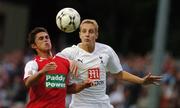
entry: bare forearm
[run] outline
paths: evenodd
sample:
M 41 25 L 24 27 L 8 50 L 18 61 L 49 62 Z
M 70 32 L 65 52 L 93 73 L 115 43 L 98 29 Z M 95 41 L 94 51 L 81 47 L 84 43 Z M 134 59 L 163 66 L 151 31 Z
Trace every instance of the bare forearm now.
M 120 78 L 123 80 L 133 83 L 139 84 L 143 84 L 143 78 L 141 78 L 132 74 L 129 73 L 125 71 L 123 71 L 119 73 Z
M 72 94 L 77 93 L 86 88 L 93 86 L 94 84 L 92 80 L 88 79 L 89 80 L 85 80 L 80 83 L 76 84 L 75 83 L 68 86 L 67 87 L 67 93 L 71 93 Z
M 72 84 L 67 86 L 67 93 L 72 94 L 78 93 L 79 92 L 85 88 L 86 88 L 85 84 L 81 83 L 77 84 Z

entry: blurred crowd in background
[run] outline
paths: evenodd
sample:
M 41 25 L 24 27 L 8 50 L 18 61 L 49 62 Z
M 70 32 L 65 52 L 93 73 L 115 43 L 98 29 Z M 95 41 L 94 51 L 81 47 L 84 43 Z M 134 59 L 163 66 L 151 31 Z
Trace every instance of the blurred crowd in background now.
M 31 52 L 27 52 L 22 50 L 17 50 L 1 55 L 0 61 L 0 108 L 24 108 L 28 98 L 27 95 L 27 89 L 24 85 L 23 80 L 24 70 L 24 66 L 27 61 L 33 58 L 33 54 Z M 110 100 L 112 104 L 113 104 L 115 108 L 147 108 L 148 102 L 148 90 L 152 85 L 145 86 L 141 85 L 134 84 L 123 81 L 118 81 L 115 76 L 111 74 L 107 74 L 107 93 L 110 97 Z M 160 98 L 159 103 L 159 108 L 180 108 L 180 76 L 179 61 L 175 60 L 174 57 L 169 54 L 167 54 L 162 65 L 162 70 L 160 74 L 164 76 L 160 86 L 159 86 L 161 89 L 160 94 L 161 92 L 160 97 L 154 97 L 156 98 Z M 127 70 L 133 74 L 142 77 L 148 72 L 152 72 L 152 59 L 151 54 L 142 55 L 134 54 L 128 54 L 127 56 L 123 56 L 120 54 L 118 54 L 124 69 Z M 67 97 L 67 108 L 71 97 L 69 94 Z

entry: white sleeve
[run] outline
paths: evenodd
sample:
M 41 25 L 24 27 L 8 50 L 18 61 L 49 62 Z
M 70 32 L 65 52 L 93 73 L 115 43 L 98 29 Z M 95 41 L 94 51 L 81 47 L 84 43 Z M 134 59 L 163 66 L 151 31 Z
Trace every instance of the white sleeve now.
M 24 79 L 30 76 L 36 74 L 34 73 L 38 72 L 38 66 L 36 61 L 32 60 L 32 61 L 27 62 L 24 69 Z
M 123 70 L 118 56 L 115 52 L 111 47 L 108 47 L 108 53 L 110 57 L 107 65 L 108 70 L 112 73 L 117 73 Z

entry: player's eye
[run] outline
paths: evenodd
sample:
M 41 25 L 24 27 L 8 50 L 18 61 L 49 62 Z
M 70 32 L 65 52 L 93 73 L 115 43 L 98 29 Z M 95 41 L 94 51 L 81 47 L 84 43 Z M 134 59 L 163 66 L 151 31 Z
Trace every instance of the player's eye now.
M 46 37 L 45 35 L 45 39 L 49 39 L 49 38 L 48 34 Z
M 89 32 L 91 34 L 95 33 L 94 32 L 94 30 L 90 29 Z
M 82 33 L 86 33 L 86 30 L 84 29 L 83 28 Z
M 43 37 L 39 37 L 39 40 L 43 40 L 45 38 Z
M 47 35 L 45 36 L 43 36 L 39 37 L 39 40 L 49 39 L 49 36 Z

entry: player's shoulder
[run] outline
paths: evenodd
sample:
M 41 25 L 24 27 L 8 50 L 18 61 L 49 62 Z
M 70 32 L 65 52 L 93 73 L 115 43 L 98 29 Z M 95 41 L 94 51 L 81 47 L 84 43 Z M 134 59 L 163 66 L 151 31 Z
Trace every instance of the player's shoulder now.
M 79 47 L 78 49 L 76 45 L 72 45 L 71 47 L 67 47 L 60 52 L 59 52 L 55 55 L 58 56 L 64 57 L 69 59 L 73 59 L 75 55 L 76 55 L 80 54 L 78 53 L 79 51 Z
M 59 53 L 58 53 L 52 58 L 60 61 L 62 60 L 65 61 L 68 61 L 68 59 L 69 58 L 65 57 Z
M 32 66 L 37 65 L 36 59 L 31 59 L 33 60 L 30 60 L 25 64 L 29 66 L 31 65 Z
M 101 49 L 108 49 L 106 50 L 112 49 L 109 45 L 102 43 L 96 42 L 96 48 Z
M 61 63 L 65 64 L 69 64 L 70 62 L 70 60 L 68 58 L 61 55 L 55 55 L 53 58 L 56 63 L 62 62 L 59 64 L 63 64 Z
M 63 51 L 74 51 L 78 49 L 78 46 L 77 45 L 74 45 L 67 47 L 62 50 Z
M 77 46 L 76 45 L 72 45 L 72 46 L 64 48 L 62 51 L 57 53 L 56 55 L 61 56 L 59 55 L 63 55 L 63 56 L 67 54 L 69 55 L 70 54 L 74 54 L 77 50 Z

